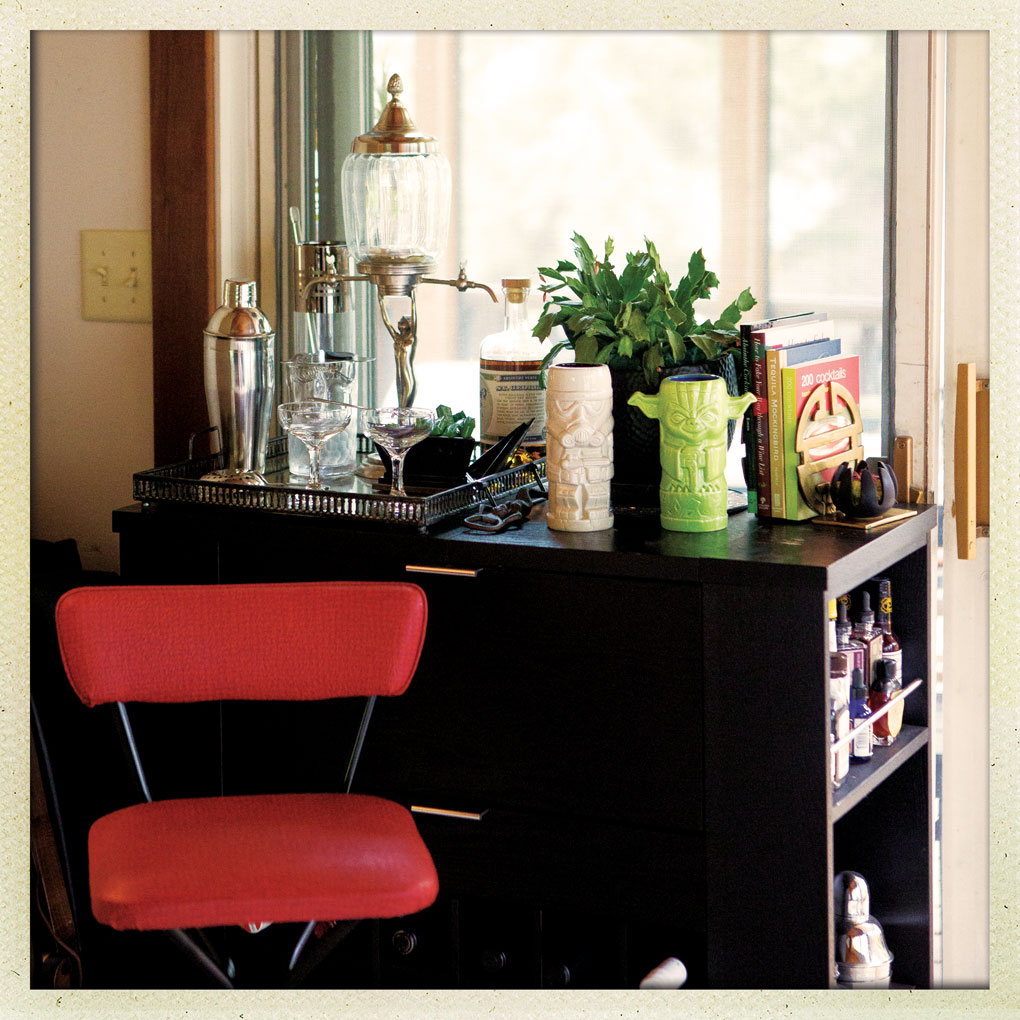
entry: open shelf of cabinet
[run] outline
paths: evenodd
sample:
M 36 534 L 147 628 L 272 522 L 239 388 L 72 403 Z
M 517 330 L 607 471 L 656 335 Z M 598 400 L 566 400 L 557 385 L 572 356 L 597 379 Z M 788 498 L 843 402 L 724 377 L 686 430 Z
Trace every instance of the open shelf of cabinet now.
M 537 955 L 520 973 L 534 980 L 570 954 L 570 923 L 562 918 L 595 917 L 595 930 L 643 955 L 609 953 L 619 969 L 596 968 L 611 986 L 624 987 L 667 955 L 682 955 L 690 972 L 689 988 L 827 988 L 833 986 L 834 926 L 831 881 L 836 870 L 856 869 L 869 879 L 874 913 L 887 926 L 897 984 L 930 987 L 931 954 L 933 508 L 921 507 L 914 518 L 868 533 L 736 515 L 720 533 L 680 534 L 618 520 L 617 528 L 579 535 L 548 530 L 541 506 L 520 529 L 495 536 L 457 526 L 425 535 L 231 508 L 138 505 L 114 512 L 123 581 L 136 583 L 280 582 L 281 580 L 406 579 L 421 584 L 429 600 L 429 631 L 412 687 L 399 698 L 377 705 L 357 776 L 357 788 L 406 802 L 481 816 L 415 816 L 436 860 L 443 896 L 473 922 Z M 926 681 L 905 703 L 904 732 L 835 791 L 828 773 L 828 601 L 884 573 L 892 579 L 905 676 Z M 331 735 L 340 717 L 322 706 L 295 712 L 287 727 L 276 713 L 262 729 L 247 719 L 241 737 L 223 729 L 226 787 L 310 782 L 326 786 L 337 781 Z M 578 943 L 594 938 L 592 924 L 576 925 Z M 251 746 L 273 748 L 273 756 L 250 755 Z
M 833 822 L 837 821 L 861 801 L 909 758 L 925 748 L 930 737 L 927 728 L 906 725 L 902 729 L 894 744 L 887 747 L 875 747 L 872 759 L 865 763 L 854 763 L 842 785 L 834 792 L 832 814 Z

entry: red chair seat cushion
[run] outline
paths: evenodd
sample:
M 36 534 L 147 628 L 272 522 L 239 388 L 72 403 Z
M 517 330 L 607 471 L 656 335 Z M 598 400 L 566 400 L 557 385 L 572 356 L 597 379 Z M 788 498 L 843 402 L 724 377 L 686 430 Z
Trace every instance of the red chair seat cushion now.
M 96 820 L 89 833 L 90 881 L 93 912 L 98 920 L 117 929 L 162 929 L 273 922 L 395 917 L 419 911 L 434 902 L 439 887 L 434 865 L 409 813 L 403 806 L 377 797 L 357 794 L 291 794 L 167 800 L 130 806 Z

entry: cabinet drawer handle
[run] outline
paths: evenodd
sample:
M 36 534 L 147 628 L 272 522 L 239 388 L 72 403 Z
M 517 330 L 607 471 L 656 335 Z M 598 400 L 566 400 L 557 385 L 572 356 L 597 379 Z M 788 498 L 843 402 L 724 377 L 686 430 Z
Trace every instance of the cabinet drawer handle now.
M 445 808 L 417 805 L 411 804 L 410 811 L 415 814 L 419 814 L 446 817 L 463 820 L 481 821 L 486 812 L 486 808 L 476 812 Z
M 478 577 L 481 572 L 481 568 L 459 568 L 408 564 L 404 566 L 407 573 L 415 573 L 456 577 L 473 578 Z

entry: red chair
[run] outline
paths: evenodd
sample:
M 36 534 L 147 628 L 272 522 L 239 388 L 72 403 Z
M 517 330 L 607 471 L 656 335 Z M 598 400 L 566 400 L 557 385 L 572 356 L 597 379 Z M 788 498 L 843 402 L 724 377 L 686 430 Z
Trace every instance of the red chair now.
M 195 586 L 119 586 L 72 589 L 59 599 L 55 620 L 65 671 L 78 697 L 88 706 L 116 702 L 146 802 L 112 812 L 93 823 L 88 838 L 91 903 L 96 919 L 116 929 L 166 930 L 204 965 L 219 985 L 233 986 L 227 972 L 182 929 L 297 921 L 307 922 L 290 962 L 291 971 L 315 923 L 404 916 L 422 910 L 435 900 L 439 886 L 434 865 L 408 810 L 392 801 L 349 791 L 376 695 L 401 695 L 414 675 L 425 635 L 427 608 L 423 590 L 409 583 L 333 582 Z M 150 795 L 124 702 L 178 703 L 223 700 L 313 700 L 360 696 L 368 699 L 344 781 L 346 792 L 205 797 L 154 801 Z

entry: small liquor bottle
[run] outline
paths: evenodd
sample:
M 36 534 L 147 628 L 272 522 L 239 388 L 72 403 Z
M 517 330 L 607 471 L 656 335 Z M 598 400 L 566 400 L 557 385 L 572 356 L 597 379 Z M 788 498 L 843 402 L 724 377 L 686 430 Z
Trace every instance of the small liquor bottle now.
M 873 729 L 869 720 L 872 713 L 868 703 L 869 693 L 862 671 L 855 668 L 852 674 L 851 694 L 849 707 L 851 722 L 854 728 L 854 735 L 851 745 L 851 759 L 858 761 L 871 759 L 873 753 Z
M 863 668 L 864 675 L 869 685 L 874 678 L 875 667 L 882 656 L 883 636 L 874 626 L 875 615 L 871 607 L 869 591 L 863 591 L 861 611 L 857 623 L 854 627 L 852 633 L 853 638 L 861 642 L 865 647 L 865 664 Z
M 830 743 L 835 743 L 850 732 L 850 720 L 848 702 L 849 686 L 847 680 L 846 659 L 843 653 L 835 653 L 830 656 Z M 833 787 L 837 788 L 841 785 L 849 770 L 850 744 L 845 744 L 836 751 L 831 754 L 830 768 Z
M 869 698 L 869 706 L 873 713 L 897 697 L 902 688 L 898 664 L 892 658 L 883 658 L 877 663 L 876 676 L 872 683 Z M 902 727 L 904 708 L 902 699 L 898 698 L 896 704 L 873 723 L 874 743 L 880 746 L 887 746 L 893 743 Z
M 828 625 L 829 629 L 828 636 L 828 647 L 830 653 L 834 652 L 837 648 L 837 634 L 836 630 L 837 608 L 837 600 L 833 599 L 829 601 L 828 608 L 829 621 Z
M 847 614 L 847 603 L 841 598 L 838 603 L 836 626 L 837 641 L 836 646 L 837 651 L 846 654 L 848 661 L 848 677 L 852 674 L 852 670 L 857 669 L 861 670 L 863 676 L 866 664 L 866 648 L 863 643 L 852 636 L 852 625 Z
M 541 341 L 533 336 L 526 309 L 531 280 L 526 278 L 506 278 L 501 281 L 505 299 L 503 331 L 484 337 L 479 352 L 480 408 L 479 416 L 480 444 L 483 452 L 524 422 L 531 421 L 531 426 L 521 442 L 521 448 L 532 460 L 546 454 L 545 424 L 546 416 L 545 403 L 546 395 L 540 380 L 542 361 L 553 343 Z
M 896 660 L 898 674 L 902 677 L 902 647 L 898 638 L 891 626 L 891 614 L 892 610 L 891 593 L 891 582 L 889 578 L 882 577 L 877 579 L 879 601 L 875 627 L 883 634 L 883 644 L 882 657 Z

